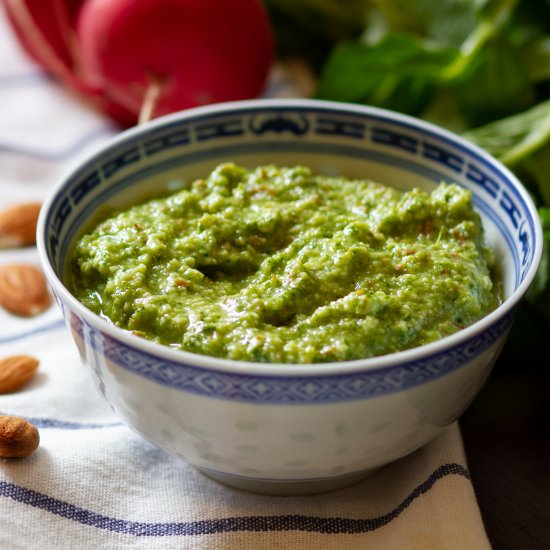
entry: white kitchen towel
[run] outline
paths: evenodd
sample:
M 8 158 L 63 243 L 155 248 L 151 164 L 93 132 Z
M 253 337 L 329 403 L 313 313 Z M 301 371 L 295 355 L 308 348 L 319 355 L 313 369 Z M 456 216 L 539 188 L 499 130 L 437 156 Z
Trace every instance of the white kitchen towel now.
M 0 459 L 0 549 L 182 549 L 360 549 L 485 549 L 489 547 L 467 468 L 458 425 L 450 426 L 441 437 L 417 452 L 381 470 L 355 486 L 325 494 L 305 497 L 271 497 L 249 494 L 220 485 L 141 439 L 121 423 L 99 396 L 63 324 L 55 306 L 35 318 L 20 318 L 0 309 L 0 357 L 29 352 L 41 361 L 37 377 L 16 393 L 0 395 L 0 414 L 19 415 L 33 422 L 41 432 L 41 447 L 27 459 Z M 23 56 L 0 10 L 0 209 L 20 202 L 42 200 L 64 172 L 117 132 L 113 125 L 46 76 Z M 0 264 L 16 261 L 40 265 L 34 247 L 0 251 Z M 288 94 L 288 85 L 278 82 L 279 89 Z

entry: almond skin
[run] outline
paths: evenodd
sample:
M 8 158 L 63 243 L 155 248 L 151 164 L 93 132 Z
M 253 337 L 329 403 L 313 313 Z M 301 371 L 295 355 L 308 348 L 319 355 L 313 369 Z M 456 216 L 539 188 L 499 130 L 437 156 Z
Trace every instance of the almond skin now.
M 32 265 L 13 263 L 0 266 L 0 306 L 14 314 L 27 317 L 36 315 L 49 307 L 51 300 L 43 273 L 37 268 Z
M 34 245 L 36 238 L 36 229 L 39 212 L 41 207 L 41 203 L 31 202 L 33 203 L 24 203 L 16 205 L 0 212 L 0 248 L 8 248 Z
M 39 433 L 36 427 L 24 419 L 16 416 L 0 416 L 0 458 L 23 458 L 31 454 L 39 446 Z
M 39 361 L 34 357 L 26 355 L 15 355 L 0 359 L 0 394 L 13 392 L 19 389 L 33 378 L 39 365 Z

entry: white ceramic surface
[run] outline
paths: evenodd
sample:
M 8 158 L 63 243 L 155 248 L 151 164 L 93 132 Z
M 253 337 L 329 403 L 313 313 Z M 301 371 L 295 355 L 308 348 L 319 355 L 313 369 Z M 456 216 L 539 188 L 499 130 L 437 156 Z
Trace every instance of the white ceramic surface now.
M 356 481 L 378 467 L 406 455 L 431 440 L 463 412 L 484 383 L 504 343 L 516 307 L 535 275 L 542 249 L 540 221 L 530 198 L 512 174 L 485 153 L 450 133 L 417 120 L 378 109 L 309 100 L 260 100 L 215 105 L 169 116 L 122 133 L 60 182 L 43 208 L 39 222 L 38 245 L 45 272 L 86 365 L 93 371 L 98 387 L 120 417 L 145 438 L 196 466 L 207 474 L 233 486 L 266 493 L 307 493 L 333 489 Z M 205 357 L 156 345 L 112 326 L 77 302 L 63 284 L 70 247 L 103 205 L 126 206 L 169 182 L 186 183 L 206 174 L 221 161 L 232 161 L 249 166 L 271 163 L 283 165 L 303 163 L 322 173 L 371 178 L 403 189 L 414 185 L 429 188 L 446 179 L 472 189 L 475 205 L 482 217 L 488 243 L 496 252 L 503 277 L 505 301 L 495 312 L 451 337 L 412 350 L 370 359 L 310 366 L 245 363 Z

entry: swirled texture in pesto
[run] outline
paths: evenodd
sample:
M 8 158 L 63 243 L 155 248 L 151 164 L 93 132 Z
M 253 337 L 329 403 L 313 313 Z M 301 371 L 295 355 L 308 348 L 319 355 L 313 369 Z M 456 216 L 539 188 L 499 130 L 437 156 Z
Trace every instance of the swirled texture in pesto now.
M 429 194 L 416 188 L 404 193 L 374 182 L 317 176 L 304 167 L 260 167 L 251 171 L 233 164 L 221 164 L 207 177 L 166 198 L 152 200 L 110 217 L 80 239 L 74 251 L 73 292 L 86 306 L 121 327 L 156 342 L 202 354 L 248 361 L 295 363 L 313 363 L 363 358 L 415 347 L 455 332 L 490 312 L 499 302 L 491 276 L 491 257 L 483 242 L 481 222 L 472 206 L 470 192 L 454 184 L 441 184 Z

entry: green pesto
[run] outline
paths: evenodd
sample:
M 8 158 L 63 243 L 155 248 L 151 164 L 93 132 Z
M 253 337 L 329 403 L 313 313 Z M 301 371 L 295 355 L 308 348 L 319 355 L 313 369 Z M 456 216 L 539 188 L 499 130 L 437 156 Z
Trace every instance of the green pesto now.
M 84 305 L 117 325 L 153 341 L 192 352 L 231 359 L 266 362 L 313 363 L 363 358 L 411 348 L 447 336 L 481 318 L 498 305 L 498 293 L 491 276 L 492 258 L 484 243 L 480 218 L 472 207 L 470 192 L 454 184 L 441 184 L 430 193 L 415 189 L 404 192 L 367 180 L 353 180 L 313 175 L 308 168 L 264 166 L 251 171 L 230 163 L 218 166 L 206 179 L 196 180 L 189 188 L 164 198 L 151 200 L 108 218 L 79 240 L 73 252 L 72 291 Z

